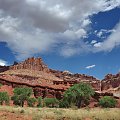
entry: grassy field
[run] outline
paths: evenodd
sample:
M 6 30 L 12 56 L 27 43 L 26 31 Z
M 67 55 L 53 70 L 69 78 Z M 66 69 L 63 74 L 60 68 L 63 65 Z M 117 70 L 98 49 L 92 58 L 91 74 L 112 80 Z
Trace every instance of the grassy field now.
M 116 108 L 108 109 L 103 109 L 97 108 L 91 109 L 85 108 L 87 109 L 68 109 L 52 108 L 31 108 L 25 107 L 27 108 L 16 107 L 4 106 L 0 106 L 0 120 L 120 120 L 120 109 Z

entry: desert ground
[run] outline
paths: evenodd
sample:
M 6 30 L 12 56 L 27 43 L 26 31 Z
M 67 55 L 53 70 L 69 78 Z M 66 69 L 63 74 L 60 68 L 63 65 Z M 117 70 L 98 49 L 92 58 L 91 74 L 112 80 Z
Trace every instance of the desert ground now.
M 37 108 L 23 107 L 25 108 L 20 107 L 4 106 L 0 106 L 0 120 L 120 120 L 120 109 L 118 108 L 104 108 L 106 109 L 99 108 L 95 108 L 91 109 L 87 108 L 78 109 L 74 108 L 69 109 L 55 108 Z

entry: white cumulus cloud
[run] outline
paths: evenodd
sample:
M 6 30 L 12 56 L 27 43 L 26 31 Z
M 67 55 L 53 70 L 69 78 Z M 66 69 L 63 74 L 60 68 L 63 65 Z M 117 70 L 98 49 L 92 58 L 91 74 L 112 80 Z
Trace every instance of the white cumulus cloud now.
M 108 33 L 112 33 L 115 32 L 115 29 L 110 30 L 102 29 L 97 33 L 97 35 L 98 37 L 103 38 L 104 38 L 104 35 Z
M 91 22 L 90 17 L 91 16 L 100 12 L 108 11 L 115 8 L 116 7 L 120 6 L 120 1 L 118 0 L 64 0 L 10 0 L 0 0 L 0 42 L 6 42 L 8 46 L 13 52 L 16 55 L 17 59 L 23 59 L 38 53 L 42 53 L 49 52 L 55 49 L 56 53 L 60 51 L 60 54 L 66 56 L 70 56 L 75 54 L 79 54 L 85 52 L 90 52 L 94 49 L 96 50 L 97 49 L 90 45 L 92 44 L 87 44 L 84 42 L 84 38 L 87 38 L 89 29 L 88 26 L 90 26 Z M 107 41 L 113 41 L 109 40 L 112 36 L 105 41 L 101 44 L 107 47 Z M 116 40 L 112 40 L 115 42 L 112 42 L 114 48 L 116 45 Z M 59 48 L 60 43 L 61 44 L 61 48 Z M 117 40 L 117 46 L 119 44 Z M 115 34 L 117 33 L 112 33 Z M 117 35 L 112 35 L 115 36 Z
M 3 66 L 7 65 L 7 62 L 1 59 L 0 60 L 0 66 Z
M 119 38 L 120 34 L 120 22 L 115 26 L 114 31 L 112 31 L 111 35 L 105 40 L 102 42 L 97 43 L 93 46 L 97 47 L 97 50 L 95 51 L 105 51 L 109 52 L 110 51 L 116 47 L 120 46 L 120 36 Z

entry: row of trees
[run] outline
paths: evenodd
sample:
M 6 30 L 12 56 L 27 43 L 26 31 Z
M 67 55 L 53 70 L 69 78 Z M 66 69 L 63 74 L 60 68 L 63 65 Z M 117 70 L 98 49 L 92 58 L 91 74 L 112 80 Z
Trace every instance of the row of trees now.
M 81 84 L 77 84 L 71 87 L 66 91 L 65 90 L 64 96 L 60 103 L 60 107 L 64 107 L 67 108 L 73 106 L 77 106 L 79 108 L 83 106 L 85 106 L 89 105 L 90 98 L 95 94 L 95 92 L 89 84 L 83 83 L 79 83 Z M 102 107 L 115 107 L 117 103 L 116 99 L 112 98 L 114 97 L 107 96 L 103 96 L 105 97 L 100 98 L 98 102 L 98 105 Z
M 77 106 L 79 108 L 83 106 L 85 106 L 89 105 L 90 97 L 94 95 L 95 92 L 94 91 L 90 85 L 83 83 L 79 83 L 81 84 L 76 84 L 64 92 L 63 99 L 59 100 L 58 100 L 55 98 L 46 98 L 42 99 L 42 97 L 38 97 L 37 99 L 33 97 L 31 97 L 33 93 L 32 89 L 27 87 L 23 88 L 15 88 L 14 90 L 14 94 L 11 98 L 11 99 L 15 105 L 24 106 L 25 101 L 27 101 L 28 106 L 32 107 L 36 106 L 41 107 L 47 106 L 45 107 L 57 107 L 68 108 L 73 106 Z M 105 96 L 99 100 L 99 105 L 103 107 L 115 107 L 115 106 L 117 102 L 114 98 L 107 96 Z M 5 101 L 5 104 L 9 104 L 10 97 L 9 96 L 7 93 L 8 92 L 0 92 L 0 102 L 1 106 Z
M 42 99 L 42 97 L 38 97 L 37 99 L 33 97 L 31 97 L 33 93 L 32 89 L 27 87 L 23 88 L 15 88 L 13 92 L 14 92 L 14 95 L 10 98 L 8 94 L 7 92 L 0 92 L 0 105 L 3 105 L 4 102 L 6 105 L 10 105 L 9 104 L 10 99 L 12 100 L 14 105 L 20 106 L 23 107 L 25 102 L 26 101 L 29 107 L 33 107 L 35 106 L 42 107 L 46 106 L 47 107 L 58 107 L 59 102 L 60 101 L 55 98 L 46 98 Z

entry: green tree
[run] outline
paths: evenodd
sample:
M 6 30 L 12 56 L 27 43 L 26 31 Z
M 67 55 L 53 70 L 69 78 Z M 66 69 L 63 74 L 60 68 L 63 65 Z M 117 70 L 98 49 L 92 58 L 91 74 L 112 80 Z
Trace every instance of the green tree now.
M 35 99 L 37 98 L 28 98 L 27 102 L 29 107 L 34 107 L 37 100 Z
M 38 97 L 37 99 L 38 103 L 37 105 L 38 107 L 42 107 L 42 97 Z
M 70 106 L 69 102 L 67 100 L 63 99 L 59 101 L 59 107 L 62 108 L 69 108 Z
M 6 105 L 7 104 L 8 106 L 9 102 L 9 96 L 7 92 L 0 92 L 0 105 L 4 104 L 3 103 L 4 101 Z
M 99 105 L 106 108 L 108 107 L 112 108 L 110 107 L 115 107 L 117 103 L 117 100 L 112 97 L 108 96 L 105 96 L 99 99 Z
M 58 106 L 59 102 L 56 98 L 44 98 L 44 103 L 46 107 L 54 107 Z
M 15 105 L 19 105 L 23 107 L 24 103 L 24 101 L 28 100 L 28 99 L 32 94 L 33 93 L 32 88 L 24 87 L 26 88 L 15 88 L 13 92 L 14 92 L 14 97 L 13 95 L 11 99 L 13 100 L 13 101 Z
M 0 88 L 3 86 L 0 82 Z
M 78 83 L 80 84 L 76 84 L 68 89 L 69 90 L 66 90 L 63 96 L 64 96 L 63 99 L 63 101 L 67 101 L 69 104 L 69 106 L 73 105 L 77 105 L 78 109 L 79 108 L 84 104 L 86 104 L 86 100 L 87 102 L 91 96 L 94 95 L 94 91 L 90 85 L 85 83 Z

